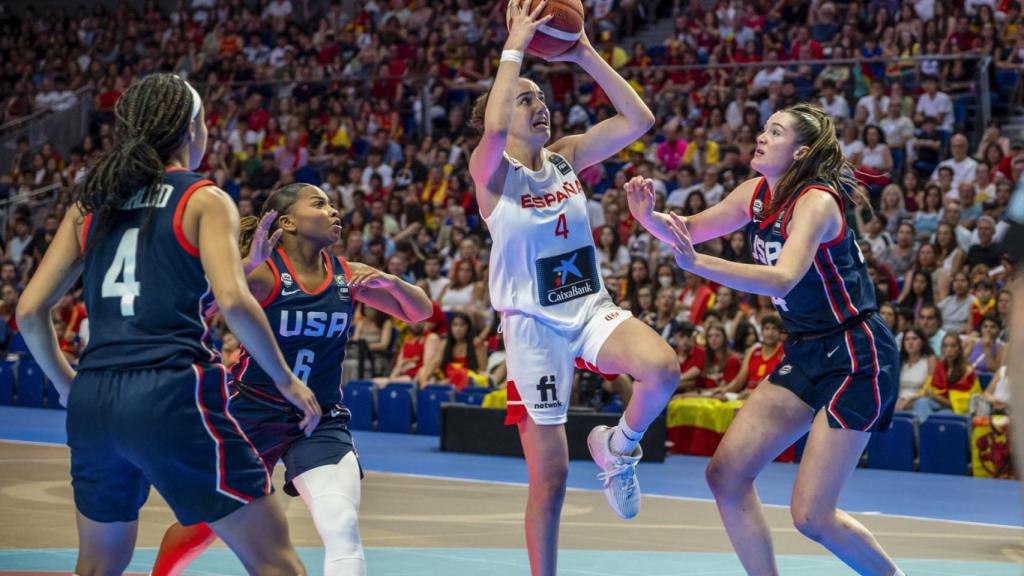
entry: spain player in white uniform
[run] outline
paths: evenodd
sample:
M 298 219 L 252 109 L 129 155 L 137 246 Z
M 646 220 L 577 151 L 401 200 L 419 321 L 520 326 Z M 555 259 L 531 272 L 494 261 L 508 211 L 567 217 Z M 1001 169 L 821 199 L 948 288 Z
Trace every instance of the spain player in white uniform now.
M 607 501 L 620 516 L 631 519 L 638 512 L 640 496 L 634 468 L 641 455 L 638 444 L 643 433 L 663 409 L 678 383 L 679 371 L 675 353 L 652 329 L 615 305 L 605 291 L 598 268 L 583 188 L 574 172 L 605 160 L 642 136 L 654 123 L 653 115 L 634 90 L 597 54 L 584 33 L 575 47 L 556 59 L 580 65 L 604 90 L 619 113 L 583 134 L 566 137 L 545 148 L 550 135 L 549 114 L 542 91 L 531 81 L 519 77 L 523 53 L 537 28 L 545 23 L 542 2 L 532 14 L 517 0 L 509 8 L 510 31 L 491 92 L 476 103 L 472 119 L 484 132 L 469 161 L 479 206 L 492 234 L 490 290 L 493 305 L 501 314 L 507 355 L 509 404 L 507 424 L 517 423 L 528 466 L 529 492 L 525 524 L 532 575 L 555 575 L 558 529 L 568 467 L 568 450 L 564 428 L 575 365 L 606 374 L 623 373 L 636 378 L 633 397 L 617 427 L 596 427 L 588 438 L 588 447 L 600 468 Z

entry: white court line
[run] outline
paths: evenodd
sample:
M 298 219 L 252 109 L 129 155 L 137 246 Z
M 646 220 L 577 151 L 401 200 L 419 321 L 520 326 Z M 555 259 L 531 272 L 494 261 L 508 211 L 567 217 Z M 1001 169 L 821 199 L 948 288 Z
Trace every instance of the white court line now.
M 891 518 L 940 522 L 968 526 L 1020 530 L 1024 527 L 1019 525 L 991 523 L 922 516 L 884 513 L 880 513 L 876 510 L 866 511 L 853 510 L 844 508 L 843 510 L 850 513 Z M 367 470 L 368 473 L 385 474 L 404 477 L 430 479 L 448 481 L 520 487 L 528 487 L 528 483 L 477 479 L 438 475 L 414 473 Z M 710 498 L 658 494 L 644 494 L 648 497 L 662 498 L 674 500 L 713 503 L 714 499 Z M 67 447 L 67 444 L 46 442 L 0 439 L 0 443 L 5 443 Z M 602 492 L 602 489 L 595 489 L 567 487 L 567 491 L 590 492 Z M 789 509 L 788 505 L 762 503 L 762 508 Z

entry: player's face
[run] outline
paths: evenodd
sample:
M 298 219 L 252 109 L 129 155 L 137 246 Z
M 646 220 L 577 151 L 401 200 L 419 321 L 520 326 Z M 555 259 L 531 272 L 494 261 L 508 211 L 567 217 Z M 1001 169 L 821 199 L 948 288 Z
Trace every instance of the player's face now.
M 756 140 L 757 145 L 750 166 L 759 173 L 765 176 L 776 177 L 781 176 L 800 155 L 805 146 L 798 145 L 796 132 L 793 118 L 789 113 L 778 112 L 771 116 Z
M 206 152 L 208 132 L 205 122 L 205 107 L 201 103 L 199 112 L 189 129 L 191 136 L 191 141 L 189 147 L 189 170 L 195 170 L 199 167 Z
M 287 215 L 294 231 L 299 237 L 305 238 L 324 246 L 330 246 L 339 240 L 342 230 L 340 214 L 326 194 L 320 188 L 313 186 L 307 186 L 300 191 L 290 214 Z
M 531 143 L 543 145 L 550 138 L 550 113 L 547 107 L 544 94 L 534 82 L 526 79 L 519 79 L 517 86 L 514 106 L 512 134 L 523 140 Z

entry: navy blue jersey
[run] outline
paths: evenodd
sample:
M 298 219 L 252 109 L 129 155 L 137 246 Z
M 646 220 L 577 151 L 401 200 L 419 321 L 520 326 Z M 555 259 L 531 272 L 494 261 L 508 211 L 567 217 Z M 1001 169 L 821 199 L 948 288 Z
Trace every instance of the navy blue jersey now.
M 90 321 L 90 337 L 79 364 L 79 370 L 186 368 L 198 362 L 220 361 L 206 344 L 207 330 L 202 315 L 202 300 L 211 290 L 199 258 L 199 250 L 186 239 L 181 225 L 186 202 L 197 189 L 215 184 L 195 173 L 182 169 L 168 169 L 158 193 L 147 201 L 142 190 L 122 206 L 111 229 L 91 245 L 87 245 L 93 215 L 87 214 L 82 231 L 82 246 L 86 247 L 83 277 L 84 301 Z M 153 210 L 148 222 L 145 215 L 151 205 Z
M 340 402 L 341 365 L 344 360 L 354 309 L 352 291 L 348 284 L 349 270 L 346 262 L 326 252 L 321 253 L 327 273 L 323 283 L 311 291 L 302 285 L 283 249 L 278 247 L 267 261 L 275 277 L 274 288 L 265 300 L 261 302 L 278 345 L 293 373 L 307 384 L 322 405 L 332 405 Z M 239 382 L 275 398 L 281 399 L 272 379 L 252 358 L 243 346 L 239 362 L 233 367 L 233 377 Z
M 772 299 L 789 333 L 812 333 L 828 331 L 855 317 L 876 310 L 876 302 L 874 289 L 853 231 L 846 224 L 844 215 L 842 230 L 835 238 L 823 243 L 818 247 L 812 266 L 785 297 Z M 810 182 L 790 198 L 773 214 L 765 215 L 764 211 L 770 202 L 770 191 L 766 179 L 761 179 L 751 200 L 749 211 L 751 218 L 747 230 L 754 260 L 760 264 L 774 266 L 787 239 L 787 228 L 792 217 L 793 209 L 799 198 L 810 189 L 824 190 L 836 198 L 842 214 L 845 210 L 842 196 L 826 184 L 819 182 Z M 808 221 L 798 225 L 815 225 Z

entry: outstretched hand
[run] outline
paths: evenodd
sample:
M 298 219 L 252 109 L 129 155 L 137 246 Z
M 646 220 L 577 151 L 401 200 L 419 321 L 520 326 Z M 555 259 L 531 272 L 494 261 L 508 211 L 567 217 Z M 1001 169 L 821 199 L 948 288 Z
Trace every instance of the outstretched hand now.
M 635 176 L 624 185 L 624 190 L 626 193 L 630 212 L 634 219 L 643 224 L 649 221 L 653 215 L 655 200 L 654 185 L 652 179 Z
M 385 273 L 370 266 L 363 266 L 358 269 L 353 271 L 349 280 L 349 285 L 353 288 L 366 288 L 370 289 L 385 288 L 389 287 L 395 282 L 396 278 L 389 274 Z
M 280 229 L 268 236 L 269 231 L 274 222 L 277 218 L 278 214 L 276 210 L 271 210 L 262 216 L 258 225 L 254 233 L 248 257 L 249 261 L 255 266 L 263 262 L 269 258 L 284 232 Z
M 695 263 L 697 254 L 695 252 L 685 218 L 681 217 L 674 213 L 669 214 L 669 227 L 673 233 L 674 239 L 672 243 L 672 247 L 677 264 L 684 270 L 688 271 L 692 269 Z
M 541 25 L 545 24 L 553 18 L 553 14 L 541 17 L 544 9 L 547 4 L 547 0 L 542 0 L 532 12 L 528 12 L 531 0 L 509 0 L 506 18 L 509 30 L 509 35 L 506 44 L 506 48 L 524 51 L 531 42 L 536 31 Z

